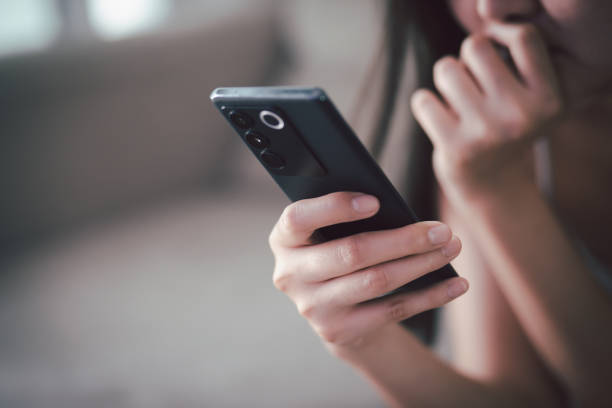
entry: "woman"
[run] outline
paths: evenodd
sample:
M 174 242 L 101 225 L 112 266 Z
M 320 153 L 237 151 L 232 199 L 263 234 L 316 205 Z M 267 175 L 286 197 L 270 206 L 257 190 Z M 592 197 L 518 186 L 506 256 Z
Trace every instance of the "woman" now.
M 412 113 L 432 143 L 437 206 L 441 222 L 427 221 L 394 230 L 371 232 L 321 244 L 310 239 L 313 231 L 322 226 L 373 216 L 378 208 L 378 199 L 355 192 L 340 192 L 288 205 L 269 237 L 275 259 L 274 284 L 291 298 L 331 352 L 365 374 L 392 406 L 612 406 L 608 374 L 612 369 L 612 305 L 610 301 L 612 254 L 608 232 L 612 226 L 608 210 L 612 195 L 608 180 L 612 174 L 612 144 L 609 131 L 612 127 L 612 57 L 607 40 L 612 37 L 612 3 L 600 0 L 454 0 L 430 2 L 398 0 L 389 2 L 397 23 L 398 12 L 421 18 L 419 33 L 426 33 L 432 56 L 454 41 L 440 41 L 435 19 L 422 23 L 433 12 L 450 12 L 467 33 L 455 57 L 442 57 L 429 69 L 437 93 L 422 88 L 412 94 Z M 444 362 L 396 322 L 450 302 L 468 291 L 468 280 L 472 286 L 469 293 L 447 306 L 453 347 L 452 362 Z M 461 276 L 416 293 L 404 294 L 365 303 L 451 261 Z M 412 189 L 424 194 L 428 188 Z

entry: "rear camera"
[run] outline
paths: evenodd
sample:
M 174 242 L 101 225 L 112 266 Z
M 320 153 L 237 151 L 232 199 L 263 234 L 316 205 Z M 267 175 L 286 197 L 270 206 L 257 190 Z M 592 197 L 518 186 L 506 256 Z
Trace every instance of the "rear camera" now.
M 282 157 L 281 157 L 275 153 L 266 150 L 261 153 L 260 157 L 263 162 L 270 168 L 277 170 L 283 169 L 285 166 L 285 162 Z
M 248 131 L 245 137 L 250 146 L 256 149 L 260 150 L 270 146 L 270 142 L 268 138 L 259 133 L 252 131 Z
M 273 112 L 266 110 L 262 110 L 259 115 L 260 120 L 267 126 L 271 128 L 276 130 L 280 130 L 284 128 L 284 122 L 282 118 L 277 114 Z
M 242 129 L 247 129 L 251 127 L 253 123 L 253 120 L 247 115 L 243 113 L 236 111 L 233 110 L 229 112 L 228 116 L 229 118 L 232 122 L 234 124 L 238 127 Z

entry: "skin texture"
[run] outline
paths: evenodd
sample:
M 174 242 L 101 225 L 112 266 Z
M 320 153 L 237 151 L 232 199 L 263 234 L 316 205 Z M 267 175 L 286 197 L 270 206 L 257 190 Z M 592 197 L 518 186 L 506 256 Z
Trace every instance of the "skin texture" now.
M 492 20 L 527 22 L 534 25 L 542 37 L 557 72 L 566 103 L 573 105 L 609 96 L 612 86 L 610 71 L 612 67 L 612 57 L 606 40 L 612 33 L 610 25 L 612 18 L 612 3 L 605 0 L 521 0 L 505 1 L 449 0 L 449 4 L 461 25 L 470 33 L 479 33 Z
M 274 283 L 277 288 L 289 295 L 296 304 L 300 314 L 309 320 L 314 329 L 331 348 L 362 346 L 383 326 L 401 321 L 415 314 L 446 303 L 467 290 L 467 282 L 461 278 L 455 278 L 424 291 L 366 304 L 361 303 L 378 297 L 446 264 L 460 252 L 461 243 L 446 226 L 438 222 L 423 222 L 392 230 L 366 233 L 315 245 L 310 238 L 313 232 L 322 226 L 366 218 L 376 213 L 379 207 L 377 198 L 356 193 L 340 192 L 314 199 L 298 201 L 287 207 L 270 235 L 270 244 L 276 259 Z
M 608 233 L 612 224 L 605 208 L 612 197 L 607 184 L 611 173 L 609 132 L 612 107 L 609 89 L 612 61 L 603 39 L 611 36 L 612 3 L 601 0 L 450 0 L 449 4 L 469 34 L 458 57 L 444 57 L 434 65 L 434 82 L 440 97 L 428 90 L 419 90 L 412 96 L 412 112 L 434 144 L 434 169 L 440 188 L 440 208 L 444 224 L 428 221 L 389 231 L 373 232 L 319 244 L 311 236 L 321 226 L 369 217 L 378 210 L 376 199 L 346 191 L 289 205 L 269 236 L 276 262 L 273 283 L 290 297 L 332 353 L 350 364 L 368 377 L 390 404 L 397 406 L 561 406 L 576 403 L 586 406 L 612 406 L 607 379 L 612 366 L 612 304 L 575 249 L 566 230 L 568 225 L 611 266 Z M 395 323 L 418 312 L 447 303 L 467 290 L 466 277 L 472 284 L 470 292 L 448 306 L 455 357 L 453 364 L 444 363 Z M 551 139 L 557 184 L 558 213 L 552 210 L 535 185 L 531 147 L 538 136 Z M 452 260 L 461 277 L 413 294 L 362 304 Z M 564 184 L 565 165 L 581 177 L 582 194 L 574 194 L 575 184 Z M 517 71 L 510 69 L 493 44 L 506 46 Z M 437 243 L 430 242 L 430 232 L 438 237 Z M 584 218 L 585 208 L 592 219 Z

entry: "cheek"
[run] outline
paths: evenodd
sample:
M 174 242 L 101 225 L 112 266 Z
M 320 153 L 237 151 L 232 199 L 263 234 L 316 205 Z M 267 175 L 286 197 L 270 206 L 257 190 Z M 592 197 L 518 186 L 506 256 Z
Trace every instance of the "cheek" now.
M 612 1 L 588 0 L 543 0 L 542 5 L 551 24 L 545 24 L 550 40 L 564 50 L 561 55 L 553 56 L 557 66 L 562 84 L 568 92 L 568 96 L 577 96 L 594 92 L 602 87 L 607 87 L 612 80 L 612 55 L 607 39 L 612 38 Z
M 543 0 L 542 5 L 554 23 L 553 30 L 557 31 L 557 36 L 569 53 L 576 57 L 577 62 L 595 68 L 610 67 L 612 63 L 612 55 L 608 41 L 612 36 L 612 1 L 590 0 Z

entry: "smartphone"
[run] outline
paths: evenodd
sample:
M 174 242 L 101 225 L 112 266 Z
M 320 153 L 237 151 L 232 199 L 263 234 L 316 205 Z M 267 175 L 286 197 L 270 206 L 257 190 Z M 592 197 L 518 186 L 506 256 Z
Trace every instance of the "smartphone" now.
M 211 100 L 280 187 L 292 201 L 312 198 L 339 191 L 349 191 L 360 192 L 376 196 L 380 202 L 380 211 L 371 218 L 324 227 L 316 232 L 325 240 L 331 240 L 363 232 L 397 228 L 420 221 L 401 196 L 334 106 L 330 99 L 322 89 L 297 87 L 237 87 L 215 89 L 210 96 Z M 447 265 L 405 285 L 391 293 L 403 292 L 423 288 L 457 275 L 451 265 Z

